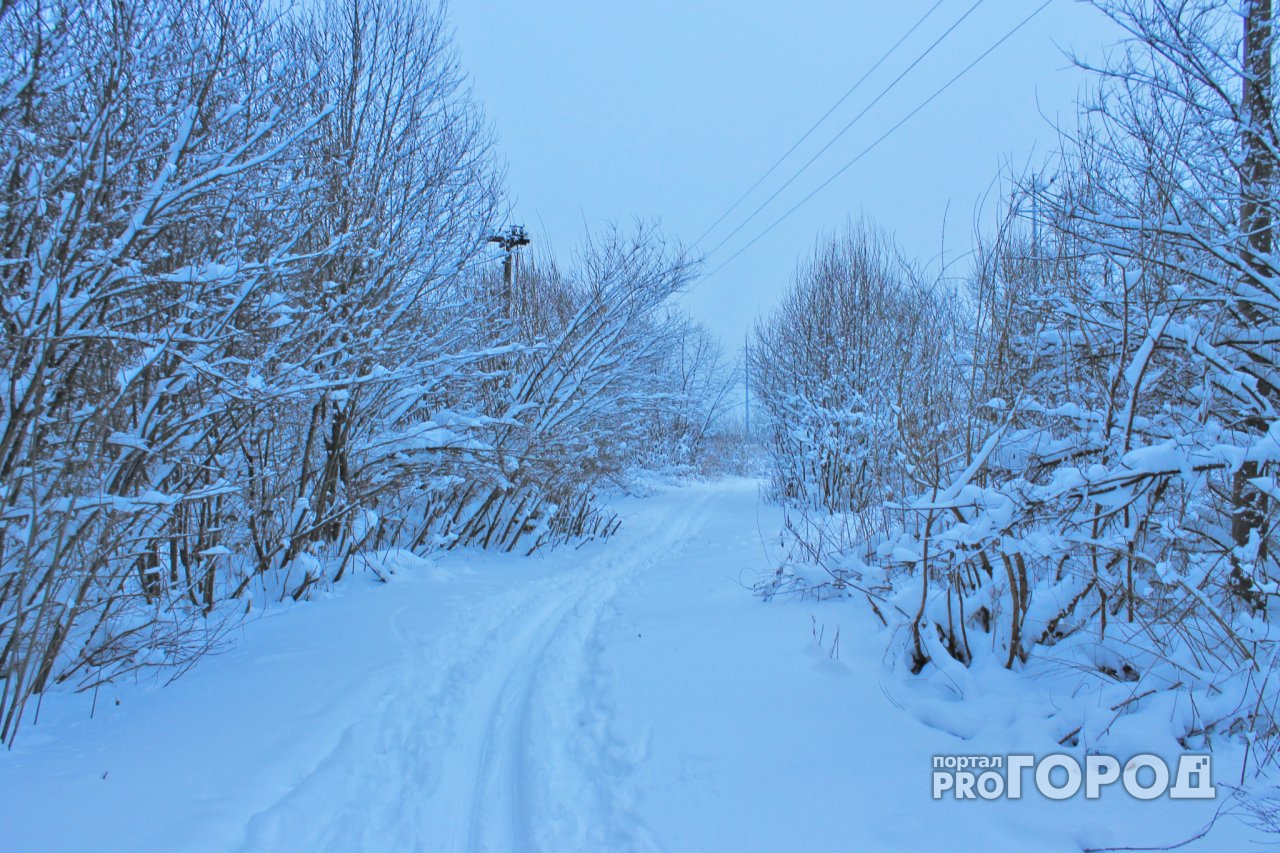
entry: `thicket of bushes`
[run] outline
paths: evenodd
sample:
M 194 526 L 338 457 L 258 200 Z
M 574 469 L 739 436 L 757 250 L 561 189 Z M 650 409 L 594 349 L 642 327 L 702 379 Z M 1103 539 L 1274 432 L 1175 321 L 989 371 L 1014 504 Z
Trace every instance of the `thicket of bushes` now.
M 184 666 L 208 647 L 222 621 L 245 611 L 253 598 L 303 597 L 317 585 L 338 580 L 363 549 L 471 545 L 526 551 L 573 536 L 608 534 L 617 523 L 599 511 L 595 492 L 640 462 L 689 464 L 713 430 L 727 368 L 704 334 L 666 305 L 692 274 L 689 260 L 647 227 L 600 234 L 568 271 L 530 269 L 506 287 L 487 241 L 500 224 L 502 189 L 483 117 L 468 95 L 437 6 L 415 0 L 324 0 L 283 10 L 245 0 L 41 2 L 0 3 L 0 224 L 3 318 L 0 375 L 0 741 L 13 739 L 29 700 L 58 681 L 84 688 L 140 668 Z
M 758 374 L 777 365 L 760 397 L 769 411 L 775 490 L 781 499 L 811 511 L 793 526 L 804 559 L 827 566 L 829 581 L 815 584 L 785 568 L 763 589 L 865 594 L 887 624 L 899 626 L 900 651 L 913 670 L 969 664 L 987 655 L 1016 670 L 1038 654 L 1131 689 L 1122 711 L 1180 695 L 1177 736 L 1189 747 L 1239 735 L 1248 745 L 1253 767 L 1273 765 L 1280 743 L 1280 701 L 1275 624 L 1280 575 L 1275 528 L 1280 454 L 1280 269 L 1275 252 L 1277 132 L 1271 62 L 1275 47 L 1268 3 L 1244 2 L 1246 40 L 1235 4 L 1108 1 L 1096 3 L 1131 35 L 1105 68 L 1077 129 L 1066 135 L 1054 182 L 1028 179 L 952 300 L 917 282 L 881 239 L 863 229 L 821 246 L 779 313 L 760 327 Z M 1098 743 L 1110 716 L 1063 721 L 1063 743 Z

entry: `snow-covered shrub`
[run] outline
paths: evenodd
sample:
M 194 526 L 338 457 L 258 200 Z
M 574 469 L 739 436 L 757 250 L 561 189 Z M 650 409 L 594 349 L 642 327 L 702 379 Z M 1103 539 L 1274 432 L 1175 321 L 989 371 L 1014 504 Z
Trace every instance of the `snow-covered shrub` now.
M 1280 745 L 1275 598 L 1280 591 L 1274 530 L 1280 438 L 1276 341 L 1280 339 L 1280 269 L 1274 254 L 1277 131 L 1271 85 L 1272 25 L 1257 3 L 1245 3 L 1248 43 L 1242 51 L 1238 11 L 1223 4 L 1122 1 L 1098 3 L 1134 36 L 1102 74 L 1099 90 L 1068 145 L 1052 187 L 1029 180 L 1020 213 L 1043 212 L 1022 234 L 1007 226 L 978 254 L 964 361 L 970 393 L 959 452 L 926 487 L 888 502 L 890 526 L 828 560 L 827 588 L 870 590 L 881 617 L 899 627 L 900 649 L 914 671 L 935 671 L 992 657 L 1009 669 L 1068 667 L 1087 675 L 1079 695 L 1094 696 L 1114 713 L 1097 715 L 1075 702 L 1056 711 L 1062 743 L 1097 744 L 1120 714 L 1164 708 L 1174 737 L 1189 748 L 1242 737 L 1254 767 L 1273 765 Z
M 834 512 L 860 512 L 908 491 L 918 461 L 907 456 L 908 447 L 937 446 L 938 414 L 948 412 L 952 404 L 939 398 L 954 393 L 956 378 L 949 351 L 954 334 L 948 301 L 933 288 L 919 281 L 886 238 L 862 225 L 819 244 L 812 257 L 800 267 L 791 290 L 771 318 L 758 326 L 750 367 L 763 416 L 762 430 L 773 462 L 772 489 L 779 501 Z
M 607 235 L 589 246 L 571 280 L 533 295 L 486 287 L 476 269 L 495 260 L 487 249 L 501 197 L 487 129 L 463 84 L 438 6 L 416 0 L 332 0 L 272 11 L 242 0 L 127 2 L 0 3 L 0 131 L 3 330 L 0 377 L 0 740 L 14 737 L 28 700 L 58 681 L 83 688 L 137 669 L 187 665 L 216 641 L 221 626 L 259 601 L 301 596 L 341 577 L 359 549 L 397 545 L 423 549 L 460 544 L 513 548 L 608 532 L 618 522 L 598 511 L 596 491 L 647 457 L 654 423 L 686 419 L 683 442 L 696 446 L 717 372 L 711 357 L 681 373 L 678 355 L 700 334 L 663 304 L 687 281 L 692 266 L 647 229 Z
M 335 571 L 390 524 L 399 529 L 404 496 L 440 479 L 441 458 L 476 446 L 468 432 L 476 413 L 440 405 L 479 371 L 489 348 L 482 336 L 485 305 L 467 305 L 458 270 L 484 257 L 484 242 L 495 226 L 498 195 L 486 127 L 467 94 L 439 11 L 433 4 L 387 0 L 333 0 L 301 8 L 280 26 L 284 48 L 271 69 L 288 82 L 289 96 L 311 110 L 327 110 L 326 120 L 287 153 L 296 181 L 309 187 L 309 212 L 290 249 L 305 263 L 275 308 L 282 333 L 254 362 L 284 374 L 274 380 L 275 402 L 242 443 L 243 462 L 254 470 L 246 507 L 257 573 L 290 572 L 284 593 L 300 598 L 324 571 L 290 571 L 301 554 L 338 558 Z
M 689 399 L 666 368 L 688 328 L 668 315 L 665 303 L 687 283 L 694 267 L 680 251 L 669 248 L 651 227 L 640 227 L 630 234 L 615 228 L 588 241 L 577 266 L 565 273 L 550 262 L 530 270 L 512 286 L 517 305 L 501 309 L 511 336 L 509 349 L 489 364 L 491 380 L 483 389 L 481 409 L 487 419 L 477 434 L 488 449 L 480 456 L 493 462 L 489 473 L 434 498 L 418 534 L 450 544 L 532 550 L 542 544 L 585 535 L 608 535 L 616 521 L 599 513 L 596 494 L 610 483 L 620 484 L 630 469 L 647 459 L 653 422 L 671 418 Z
M 740 379 L 739 371 L 728 362 L 719 343 L 706 327 L 683 312 L 669 309 L 659 323 L 668 330 L 670 344 L 660 367 L 663 387 L 670 398 L 661 401 L 648 423 L 645 444 L 651 467 L 667 466 L 679 470 L 699 470 L 710 458 L 713 443 L 727 430 L 727 414 L 737 401 L 731 396 Z
M 0 357 L 0 478 L 4 485 L 0 543 L 0 737 L 12 737 L 26 699 L 57 678 L 89 683 L 113 673 L 185 656 L 193 647 L 186 627 L 220 594 L 228 555 L 221 532 L 236 523 L 240 444 L 273 392 L 262 357 L 288 304 L 285 294 L 306 264 L 295 250 L 311 195 L 282 155 L 313 133 L 327 114 L 297 102 L 269 66 L 280 34 L 244 3 L 20 3 L 0 7 L 0 35 L 7 47 L 0 71 L 0 156 L 6 176 L 0 213 L 7 252 L 0 276 L 5 320 Z
M 270 11 L 243 0 L 129 2 L 0 2 L 0 133 L 3 330 L 0 375 L 0 740 L 12 740 L 29 699 L 58 681 L 84 688 L 138 669 L 186 666 L 217 641 L 221 627 L 261 601 L 300 597 L 341 577 L 361 549 L 471 545 L 522 549 L 611 531 L 619 522 L 601 511 L 595 495 L 638 463 L 698 453 L 724 392 L 718 357 L 703 333 L 665 305 L 690 276 L 692 264 L 646 228 L 595 239 L 570 275 L 516 278 L 513 289 L 484 276 L 501 193 L 485 123 L 465 88 L 437 4 L 416 0 L 329 0 Z M 669 447 L 653 441 L 655 428 L 679 435 Z

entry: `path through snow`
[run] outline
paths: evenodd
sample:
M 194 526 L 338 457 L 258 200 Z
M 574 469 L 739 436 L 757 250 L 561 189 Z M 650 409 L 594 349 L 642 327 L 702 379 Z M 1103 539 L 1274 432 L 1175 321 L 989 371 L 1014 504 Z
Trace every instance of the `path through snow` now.
M 251 623 L 234 650 L 207 660 L 167 689 L 125 684 L 100 693 L 96 720 L 86 720 L 83 697 L 54 697 L 0 765 L 5 843 L 15 850 L 892 850 L 1075 850 L 1099 844 L 1166 844 L 1191 835 L 1212 815 L 1212 804 L 1106 798 L 1100 801 L 934 802 L 929 795 L 930 759 L 938 753 L 996 754 L 1015 748 L 1002 726 L 980 726 L 970 742 L 925 725 L 898 705 L 912 706 L 911 690 L 882 665 L 884 640 L 860 605 L 757 601 L 743 587 L 771 567 L 778 512 L 759 504 L 755 481 L 731 480 L 673 489 L 618 505 L 627 520 L 615 539 L 528 559 L 469 553 L 428 560 L 393 554 L 391 588 L 356 578 L 331 596 Z M 1202 849 L 1246 849 L 1251 837 L 1239 824 L 1220 824 Z

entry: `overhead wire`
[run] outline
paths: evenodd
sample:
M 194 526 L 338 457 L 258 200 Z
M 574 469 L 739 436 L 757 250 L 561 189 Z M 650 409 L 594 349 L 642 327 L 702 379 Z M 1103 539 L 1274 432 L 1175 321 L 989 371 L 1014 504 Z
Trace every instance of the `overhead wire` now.
M 977 0 L 901 72 L 888 85 L 833 137 L 728 234 L 708 252 L 708 256 L 713 255 L 744 228 L 851 129 L 944 41 L 985 1 Z
M 937 0 L 856 82 L 819 118 L 749 187 L 694 241 L 694 245 L 700 244 L 714 229 L 730 215 L 802 144 L 841 106 L 845 103 L 878 68 L 894 54 L 897 50 L 919 27 L 923 25 L 946 0 Z
M 868 154 L 893 133 L 926 107 L 977 65 L 1019 31 L 1051 4 L 1053 0 L 1046 0 L 1041 5 L 924 100 L 900 120 L 862 150 L 853 158 L 744 245 L 708 273 L 705 278 L 713 276 L 761 239 Z

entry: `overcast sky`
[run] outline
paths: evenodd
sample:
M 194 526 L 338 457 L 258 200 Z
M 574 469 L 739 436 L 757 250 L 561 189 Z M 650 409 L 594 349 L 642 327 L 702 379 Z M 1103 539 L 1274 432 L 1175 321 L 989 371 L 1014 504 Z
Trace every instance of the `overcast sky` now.
M 573 251 L 585 230 L 610 221 L 657 218 L 668 235 L 690 245 L 933 7 L 936 0 L 663 0 L 612 2 L 590 0 L 453 0 L 449 12 L 464 67 L 498 135 L 517 222 L 525 225 L 538 245 L 561 256 Z M 1065 49 L 1095 57 L 1119 36 L 1098 11 L 1074 0 L 1052 0 L 1042 12 L 792 215 L 718 272 L 702 280 L 684 301 L 734 348 L 757 316 L 768 311 L 817 237 L 863 215 L 894 234 L 909 256 L 934 263 L 943 249 L 959 270 L 973 242 L 974 208 L 1003 167 L 1041 163 L 1057 145 L 1052 121 L 1070 123 L 1086 76 L 1070 66 Z M 707 259 L 709 273 L 872 143 L 1039 7 L 1042 0 L 981 0 L 945 0 L 751 196 L 696 247 L 708 253 L 968 11 L 968 16 L 760 214 Z

